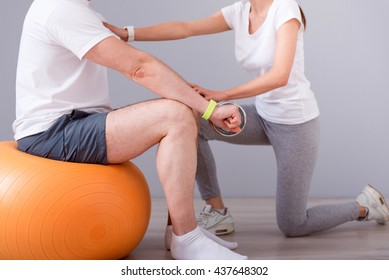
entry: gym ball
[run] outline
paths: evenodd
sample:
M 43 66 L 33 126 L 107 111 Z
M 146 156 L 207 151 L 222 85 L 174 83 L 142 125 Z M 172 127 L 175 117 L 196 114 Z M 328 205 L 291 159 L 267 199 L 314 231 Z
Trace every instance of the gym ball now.
M 33 156 L 17 150 L 15 142 L 0 142 L 0 259 L 57 260 L 98 260 L 119 259 L 125 257 L 140 243 L 144 236 L 150 220 L 151 204 L 150 194 L 147 182 L 141 171 L 131 162 L 115 165 L 101 165 L 64 162 Z

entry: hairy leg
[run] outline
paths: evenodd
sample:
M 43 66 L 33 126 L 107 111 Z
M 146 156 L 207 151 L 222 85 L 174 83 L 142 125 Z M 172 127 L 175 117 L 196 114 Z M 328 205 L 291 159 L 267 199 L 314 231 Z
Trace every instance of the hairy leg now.
M 193 205 L 193 199 L 194 177 L 196 165 L 197 125 L 192 110 L 179 102 L 163 99 L 159 99 L 140 103 L 111 112 L 107 117 L 106 130 L 108 163 L 121 163 L 135 158 L 154 145 L 159 143 L 157 155 L 157 169 L 166 197 L 168 207 L 174 227 L 174 233 L 180 235 L 188 232 L 196 227 Z
M 197 160 L 197 142 L 198 126 L 192 110 L 179 102 L 164 99 L 146 102 L 124 108 L 110 113 L 107 117 L 106 130 L 108 163 L 115 163 L 125 162 L 139 155 L 152 146 L 159 143 L 157 155 L 157 170 L 164 190 L 168 208 L 173 227 L 171 253 L 174 259 L 244 259 L 248 258 L 231 251 L 207 237 L 197 226 L 194 214 L 193 196 L 195 175 Z

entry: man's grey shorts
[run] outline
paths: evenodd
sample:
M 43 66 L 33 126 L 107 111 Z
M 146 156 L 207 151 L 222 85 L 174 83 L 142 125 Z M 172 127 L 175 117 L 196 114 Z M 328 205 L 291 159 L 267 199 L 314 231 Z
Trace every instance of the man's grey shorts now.
M 86 163 L 107 164 L 107 155 L 105 131 L 106 119 L 107 113 L 103 113 L 89 114 L 82 111 L 74 110 L 71 114 L 65 115 L 60 118 L 46 131 L 17 140 L 19 150 L 30 154 L 52 159 L 64 161 Z

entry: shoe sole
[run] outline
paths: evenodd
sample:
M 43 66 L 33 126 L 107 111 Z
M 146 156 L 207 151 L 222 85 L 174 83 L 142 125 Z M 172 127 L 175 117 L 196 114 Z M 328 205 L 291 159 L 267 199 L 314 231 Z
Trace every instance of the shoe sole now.
M 377 211 L 384 216 L 388 217 L 387 218 L 386 220 L 377 220 L 375 221 L 379 224 L 386 224 L 389 218 L 389 208 L 385 200 L 383 195 L 374 187 L 369 184 L 368 185 L 369 188 L 366 189 L 373 198 L 378 200 L 380 203 L 376 208 Z
M 234 224 L 230 223 L 232 224 L 224 224 L 217 226 L 215 226 L 207 228 L 206 229 L 216 235 L 216 236 L 225 235 L 232 233 L 235 229 Z

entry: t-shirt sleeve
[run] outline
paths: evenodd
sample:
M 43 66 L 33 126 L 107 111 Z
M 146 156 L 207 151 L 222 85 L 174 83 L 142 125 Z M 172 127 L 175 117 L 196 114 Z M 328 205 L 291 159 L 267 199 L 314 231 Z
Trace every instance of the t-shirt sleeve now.
M 85 54 L 98 43 L 107 38 L 115 35 L 103 25 L 100 17 L 86 6 L 82 5 L 82 4 L 70 1 L 66 1 L 56 7 L 56 8 L 51 15 L 46 25 L 49 34 L 54 41 L 60 45 L 74 53 L 81 60 Z
M 299 20 L 302 25 L 302 22 L 300 10 L 298 5 L 296 1 L 292 0 L 283 0 L 285 1 L 281 1 L 280 5 L 277 10 L 275 19 L 275 23 L 276 31 L 282 25 L 288 21 L 295 18 L 295 19 Z
M 239 10 L 239 6 L 240 4 L 241 3 L 237 2 L 232 5 L 222 8 L 221 12 L 222 12 L 223 15 L 225 20 L 230 28 L 233 29 L 235 28 L 236 16 Z

